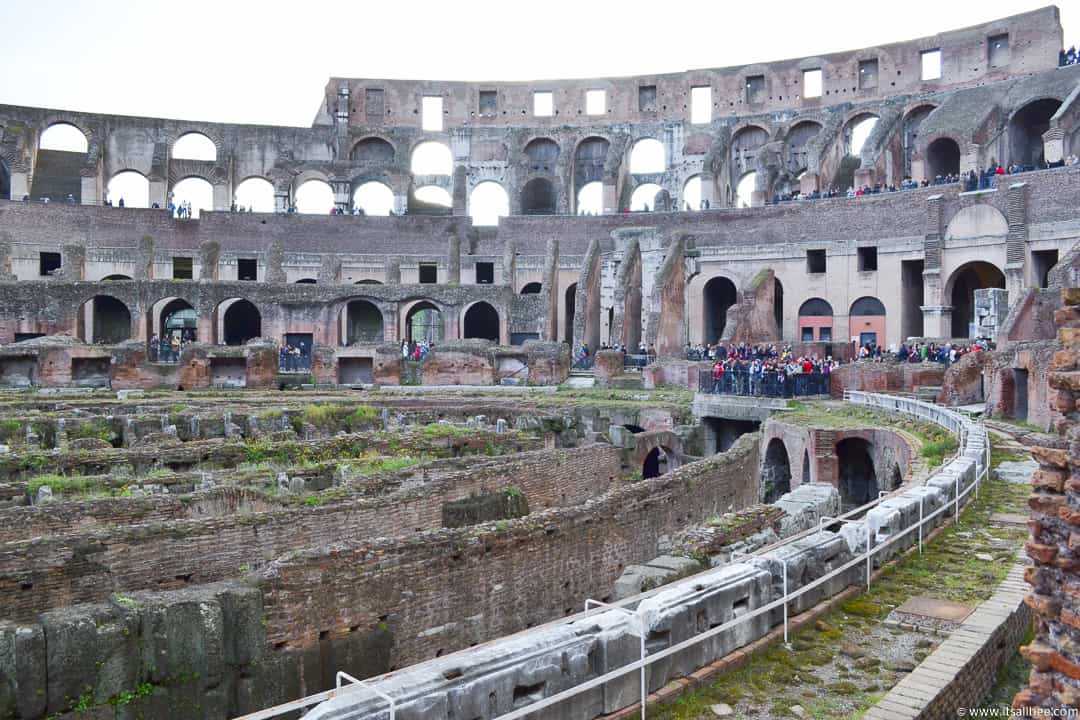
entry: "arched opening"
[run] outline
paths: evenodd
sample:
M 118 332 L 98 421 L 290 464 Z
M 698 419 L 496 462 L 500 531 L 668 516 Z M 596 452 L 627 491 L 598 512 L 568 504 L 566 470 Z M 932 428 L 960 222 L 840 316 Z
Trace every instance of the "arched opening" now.
M 974 261 L 960 267 L 951 275 L 949 296 L 952 310 L 951 334 L 953 338 L 971 338 L 979 336 L 979 331 L 975 323 L 975 315 L 974 292 L 980 289 L 1005 287 L 1005 278 L 1002 272 L 993 264 L 983 261 Z
M 670 449 L 662 447 L 655 447 L 646 456 L 642 468 L 642 479 L 648 479 L 658 477 L 667 473 L 674 469 L 678 466 L 675 454 Z
M 315 214 L 328 215 L 335 207 L 335 198 L 332 188 L 325 180 L 311 179 L 302 183 L 295 191 L 295 205 L 297 212 L 305 214 Z
M 777 327 L 778 339 L 784 339 L 784 326 L 783 322 L 784 310 L 784 292 L 782 283 L 774 275 L 774 293 L 773 308 L 774 318 Z
M 180 181 L 173 187 L 172 196 L 172 203 L 178 207 L 190 205 L 192 218 L 198 218 L 202 211 L 209 211 L 213 209 L 213 187 L 208 181 L 200 177 L 189 177 Z
M 722 336 L 726 325 L 728 309 L 737 302 L 737 290 L 734 284 L 730 279 L 723 277 L 714 277 L 707 282 L 703 289 L 703 342 L 711 344 L 717 343 Z
M 1029 103 L 1015 113 L 1009 123 L 1009 142 L 1011 163 L 1016 163 L 1027 169 L 1033 169 L 1045 164 L 1044 144 L 1042 136 L 1049 128 L 1050 119 L 1061 105 L 1059 100 L 1047 98 Z
M 31 189 L 31 197 L 36 200 L 47 199 L 52 201 L 82 203 L 82 169 L 88 150 L 88 141 L 84 133 L 75 126 L 65 123 L 57 123 L 50 126 L 41 134 L 34 164 Z
M 538 138 L 529 142 L 525 147 L 524 152 L 528 160 L 531 171 L 554 172 L 560 151 L 559 145 L 553 140 L 546 138 Z
M 904 156 L 904 177 L 911 177 L 912 169 L 912 159 L 916 141 L 922 123 L 935 108 L 931 105 L 922 105 L 911 110 L 904 118 L 902 132 L 902 144 Z
M 577 215 L 598 215 L 602 214 L 603 206 L 603 190 L 601 182 L 597 181 L 588 183 L 581 188 L 577 197 Z
M 273 213 L 275 209 L 275 194 L 273 185 L 266 179 L 259 177 L 253 177 L 245 180 L 238 185 L 234 194 L 234 203 L 238 209 L 263 213 Z
M 553 183 L 549 180 L 544 178 L 534 178 L 526 183 L 522 189 L 521 200 L 522 213 L 529 215 L 550 215 L 556 213 L 556 197 Z
M 410 342 L 426 341 L 430 343 L 441 342 L 444 334 L 444 323 L 442 314 L 436 305 L 428 301 L 420 301 L 412 306 L 406 316 L 406 339 Z
M 644 138 L 635 143 L 630 154 L 630 174 L 644 174 L 663 173 L 666 168 L 665 153 L 663 145 L 660 141 L 652 138 Z
M 802 471 L 801 484 L 807 484 L 812 482 L 810 457 L 808 451 L 804 451 L 802 467 Z
M 801 305 L 798 314 L 798 324 L 799 338 L 801 342 L 813 342 L 817 341 L 832 342 L 832 333 L 834 312 L 830 303 L 820 298 L 811 298 Z
M 542 287 L 542 283 L 538 282 L 531 282 L 524 285 L 521 289 L 520 294 L 540 294 Z
M 361 285 L 383 285 L 384 283 L 378 280 L 374 279 L 363 279 L 358 281 L 354 284 Z
M 646 183 L 636 188 L 631 196 L 630 207 L 630 211 L 651 211 L 655 209 L 655 202 L 657 194 L 661 192 L 662 188 L 658 185 L 651 183 Z
M 79 309 L 77 335 L 84 342 L 96 344 L 113 344 L 123 342 L 131 337 L 131 313 L 123 302 L 112 296 L 98 295 L 83 303 Z
M 903 474 L 898 463 L 894 463 L 890 472 L 887 490 L 897 490 L 903 483 Z
M 761 471 L 761 482 L 763 502 L 768 503 L 774 503 L 783 495 L 791 491 L 791 476 L 790 464 L 787 449 L 783 442 L 780 438 L 773 438 L 768 444 Z
M 749 208 L 752 204 L 753 193 L 756 188 L 757 172 L 749 172 L 741 178 L 737 186 L 736 199 L 737 197 L 737 207 L 744 208 Z
M 700 175 L 695 175 L 687 180 L 683 187 L 683 209 L 693 211 L 702 209 L 702 184 Z
M 469 196 L 469 214 L 473 220 L 473 224 L 479 226 L 490 226 L 497 225 L 499 218 L 509 214 L 509 197 L 505 190 L 499 183 L 492 181 L 484 181 L 475 186 Z
M 607 153 L 609 148 L 609 142 L 605 139 L 598 137 L 590 137 L 583 140 L 576 148 L 574 158 L 574 181 L 573 186 L 576 190 L 576 214 L 600 214 L 603 208 L 602 201 L 602 189 L 599 187 L 603 180 Z M 589 190 L 587 197 L 589 204 L 588 211 L 583 210 L 583 194 L 591 183 L 596 183 L 597 187 Z
M 352 161 L 363 164 L 384 164 L 393 162 L 395 154 L 394 148 L 388 141 L 375 137 L 370 137 L 361 140 L 354 145 L 350 155 Z
M 488 302 L 476 302 L 465 312 L 463 327 L 463 338 L 468 339 L 472 338 L 485 339 L 498 343 L 500 334 L 500 321 L 498 313 Z
M 956 141 L 950 138 L 942 137 L 933 141 L 927 149 L 928 180 L 949 175 L 959 176 L 960 168 L 960 148 Z
M 55 123 L 44 130 L 39 137 L 38 149 L 64 152 L 77 153 L 85 155 L 88 151 L 88 140 L 85 134 L 77 127 L 68 123 Z
M 849 328 L 851 336 L 858 336 L 858 347 L 885 347 L 887 341 L 885 332 L 886 328 L 886 309 L 879 299 L 871 296 L 865 296 L 854 301 L 849 310 Z
M 177 338 L 180 342 L 197 342 L 197 327 L 198 317 L 193 307 L 187 301 L 178 298 L 170 301 L 162 308 L 159 314 L 159 336 L 163 339 Z
M 756 154 L 769 140 L 769 132 L 760 126 L 748 126 L 739 130 L 732 136 L 731 145 L 732 168 L 735 176 L 742 177 L 756 168 Z
M 880 118 L 871 114 L 862 114 L 849 121 L 844 137 L 847 145 L 847 155 L 856 157 L 860 156 L 865 144 Z
M 821 129 L 821 124 L 811 121 L 803 121 L 794 125 L 788 132 L 786 142 L 786 162 L 789 171 L 800 170 L 808 166 L 809 143 L 817 136 Z
M 138 171 L 126 170 L 117 173 L 109 180 L 106 190 L 106 198 L 114 206 L 119 206 L 135 208 L 148 208 L 150 204 L 150 187 L 149 180 Z
M 224 313 L 223 320 L 223 331 L 225 344 L 233 346 L 242 345 L 252 339 L 260 337 L 262 332 L 260 313 L 253 303 L 245 299 L 239 299 L 230 303 Z
M 217 149 L 213 141 L 205 135 L 197 132 L 191 132 L 183 135 L 176 140 L 172 147 L 171 158 L 177 160 L 216 161 Z
M 576 282 L 569 285 L 566 289 L 564 294 L 565 312 L 563 337 L 564 341 L 572 345 L 574 341 L 574 328 L 576 304 L 576 294 L 577 284 Z
M 863 505 L 877 498 L 879 490 L 872 457 L 872 445 L 863 438 L 847 438 L 837 443 L 836 454 L 839 470 L 839 488 L 842 504 L 845 510 Z
M 130 281 L 134 279 L 129 276 L 121 274 L 112 274 L 102 278 L 102 281 Z
M 303 279 L 296 280 L 294 284 L 317 284 L 317 279 L 313 278 L 301 278 Z
M 346 345 L 378 343 L 384 341 L 384 324 L 382 312 L 372 302 L 364 300 L 351 300 L 346 307 Z
M 412 197 L 420 204 L 416 206 L 410 206 L 410 212 L 422 212 L 434 210 L 439 211 L 444 211 L 452 206 L 452 199 L 448 191 L 438 186 L 429 185 L 420 187 L 415 190 Z
M 432 141 L 419 143 L 413 151 L 411 158 L 411 172 L 415 175 L 451 175 L 453 170 L 453 157 L 449 148 L 443 143 Z
M 365 215 L 374 216 L 389 216 L 394 207 L 394 197 L 392 189 L 383 183 L 375 181 L 369 181 L 358 186 L 353 194 L 353 207 L 362 210 Z

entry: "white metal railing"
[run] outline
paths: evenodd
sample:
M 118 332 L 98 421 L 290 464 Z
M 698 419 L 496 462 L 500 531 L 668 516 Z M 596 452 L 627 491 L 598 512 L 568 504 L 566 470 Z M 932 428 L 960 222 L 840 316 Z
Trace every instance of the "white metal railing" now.
M 788 588 L 787 563 L 782 561 L 782 596 L 762 606 L 665 649 L 646 656 L 645 639 L 647 633 L 639 614 L 623 605 L 642 598 L 631 598 L 620 603 L 608 604 L 592 600 L 586 601 L 586 613 L 614 610 L 631 616 L 631 630 L 641 638 L 641 659 L 500 716 L 495 720 L 515 720 L 529 716 L 636 671 L 640 673 L 641 710 L 643 719 L 647 700 L 646 670 L 649 666 L 776 609 L 782 607 L 784 642 L 788 639 L 788 605 L 803 596 L 865 563 L 867 590 L 871 588 L 873 558 L 898 543 L 912 533 L 917 533 L 918 552 L 922 553 L 926 526 L 935 522 L 937 518 L 952 509 L 955 522 L 959 522 L 960 501 L 973 492 L 977 498 L 978 487 L 988 476 L 990 468 L 990 440 L 985 436 L 985 454 L 981 470 L 975 457 L 975 479 L 961 491 L 959 473 L 954 478 L 954 497 L 929 514 L 925 513 L 926 495 L 918 496 L 919 521 L 874 544 L 876 532 L 868 522 L 850 519 L 853 514 L 867 512 L 886 500 L 910 491 L 910 487 L 888 494 L 880 492 L 878 498 L 861 507 L 835 518 L 821 518 L 817 527 L 806 530 L 749 554 L 756 556 L 814 534 L 820 534 L 828 524 L 863 524 L 866 534 L 866 550 L 832 571 L 794 590 Z M 961 439 L 958 456 L 965 453 L 970 434 L 968 427 L 974 423 L 952 411 L 908 398 L 845 390 L 845 402 L 909 415 L 946 428 Z M 366 684 L 338 672 L 338 688 L 244 716 L 236 720 L 266 720 L 342 696 L 341 679 L 347 679 L 390 702 L 390 720 L 394 720 L 394 699 L 372 687 L 370 679 Z M 943 464 L 941 472 L 947 471 L 949 464 Z

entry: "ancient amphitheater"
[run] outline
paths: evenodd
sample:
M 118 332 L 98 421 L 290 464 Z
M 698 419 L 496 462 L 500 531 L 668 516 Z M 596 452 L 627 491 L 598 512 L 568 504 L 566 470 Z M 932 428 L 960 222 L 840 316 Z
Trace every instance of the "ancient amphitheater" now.
M 1051 7 L 925 38 L 823 56 L 655 76 L 483 83 L 330 78 L 311 128 L 231 125 L 0 105 L 0 719 L 268 718 L 458 720 L 533 718 L 946 718 L 983 706 L 1055 710 L 1080 706 L 1080 577 L 1080 64 L 1065 61 L 1058 9 Z M 768 348 L 837 366 L 721 378 L 699 347 Z M 902 342 L 963 348 L 950 362 L 896 358 Z M 880 361 L 856 360 L 860 346 L 885 350 Z

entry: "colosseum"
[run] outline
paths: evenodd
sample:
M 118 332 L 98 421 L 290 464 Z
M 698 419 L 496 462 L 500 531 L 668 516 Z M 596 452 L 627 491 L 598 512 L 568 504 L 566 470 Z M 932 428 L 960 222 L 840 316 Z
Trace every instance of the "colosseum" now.
M 329 78 L 311 127 L 220 124 L 0 104 L 0 719 L 105 718 L 511 720 L 518 718 L 944 718 L 986 707 L 1054 711 L 1080 706 L 1080 61 L 1064 47 L 1058 8 L 1049 7 L 933 36 L 814 57 L 658 75 L 527 82 L 456 82 Z

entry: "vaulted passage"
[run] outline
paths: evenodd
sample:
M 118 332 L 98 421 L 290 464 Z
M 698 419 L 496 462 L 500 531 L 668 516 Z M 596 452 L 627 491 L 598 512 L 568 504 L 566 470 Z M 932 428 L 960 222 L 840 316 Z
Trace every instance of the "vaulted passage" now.
M 499 327 L 500 323 L 498 312 L 489 304 L 485 302 L 477 302 L 466 311 L 464 319 L 464 329 L 463 338 L 472 338 L 487 339 L 495 342 L 499 342 Z
M 951 291 L 949 295 L 952 307 L 952 320 L 951 337 L 956 338 L 965 338 L 977 336 L 979 330 L 971 327 L 975 320 L 974 292 L 978 289 L 995 288 L 1005 288 L 1005 278 L 1003 273 L 990 263 L 977 261 L 961 266 L 951 277 Z
M 442 314 L 436 305 L 428 301 L 421 301 L 413 306 L 409 311 L 406 317 L 406 339 L 411 342 L 417 342 L 423 340 L 430 342 L 437 342 L 443 340 L 444 327 Z
M 788 454 L 786 447 L 780 438 L 773 438 L 768 444 L 761 472 L 762 499 L 766 503 L 774 503 L 783 495 L 791 491 L 791 472 Z
M 197 315 L 195 310 L 187 301 L 178 298 L 167 303 L 160 313 L 159 322 L 159 330 L 162 338 L 169 338 L 176 337 L 184 342 L 197 341 Z
M 949 138 L 938 138 L 927 147 L 927 158 L 928 168 L 927 179 L 932 180 L 936 178 L 959 174 L 961 151 L 956 141 Z
M 242 345 L 250 340 L 261 336 L 261 316 L 254 304 L 247 300 L 241 299 L 230 304 L 224 314 L 224 340 L 226 345 Z
M 726 326 L 728 309 L 737 302 L 737 291 L 733 281 L 723 277 L 715 277 L 708 281 L 703 290 L 704 299 L 703 310 L 703 341 L 710 344 L 715 343 L 720 339 Z
M 879 487 L 874 468 L 872 457 L 872 445 L 862 438 L 847 438 L 836 444 L 836 454 L 839 471 L 839 490 L 844 508 L 857 507 L 877 498 Z
M 84 303 L 79 313 L 78 337 L 88 343 L 111 344 L 122 342 L 131 337 L 131 313 L 123 302 L 111 296 L 98 295 Z
M 380 342 L 384 339 L 384 330 L 382 312 L 372 303 L 365 300 L 353 300 L 348 303 L 346 311 L 346 343 L 349 345 Z
M 534 215 L 554 214 L 556 210 L 556 204 L 555 191 L 552 182 L 544 178 L 534 178 L 526 183 L 522 190 L 521 201 L 521 210 L 523 214 Z
M 1011 163 L 1016 163 L 1027 169 L 1032 169 L 1045 162 L 1043 135 L 1049 128 L 1050 119 L 1061 105 L 1059 100 L 1048 98 L 1030 103 L 1015 113 L 1009 124 L 1009 141 L 1011 157 Z
M 645 458 L 642 469 L 642 479 L 648 479 L 658 477 L 677 467 L 675 460 L 674 453 L 666 448 L 658 447 L 651 450 Z

